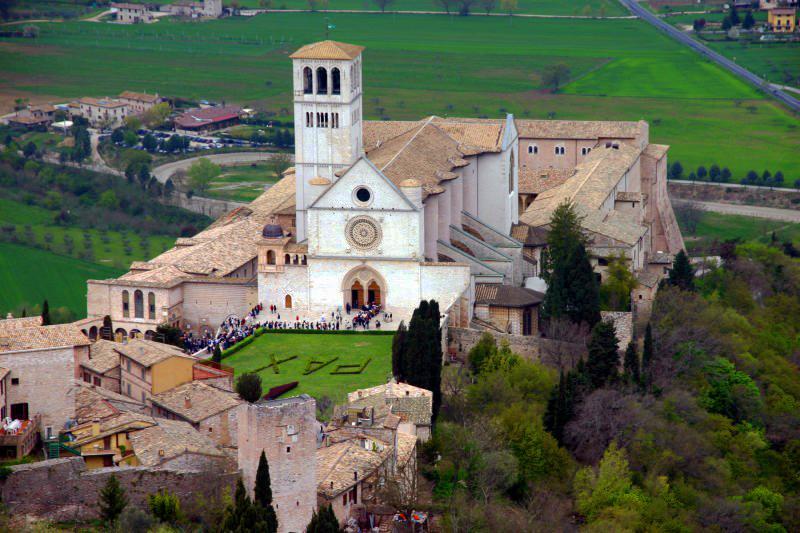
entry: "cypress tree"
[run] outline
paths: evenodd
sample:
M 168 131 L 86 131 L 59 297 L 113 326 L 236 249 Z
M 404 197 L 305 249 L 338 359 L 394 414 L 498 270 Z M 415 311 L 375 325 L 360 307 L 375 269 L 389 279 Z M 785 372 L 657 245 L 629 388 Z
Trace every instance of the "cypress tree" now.
M 112 474 L 107 481 L 99 495 L 99 509 L 101 519 L 108 525 L 113 524 L 117 519 L 127 505 L 128 501 L 124 490 L 120 485 L 116 476 Z
M 403 364 L 406 350 L 407 349 L 406 342 L 407 328 L 402 320 L 392 340 L 392 374 L 398 382 L 405 380 L 405 369 Z
M 433 395 L 432 402 L 432 417 L 434 421 L 437 417 L 441 404 L 441 383 L 442 361 L 443 356 L 442 347 L 440 325 L 440 311 L 438 302 L 431 300 L 429 304 L 428 335 L 429 344 L 427 365 L 428 367 L 428 385 L 427 389 L 432 391 Z
M 212 361 L 217 363 L 221 363 L 222 358 L 222 354 L 221 349 L 219 344 L 216 344 L 212 356 Z
M 667 280 L 667 284 L 685 290 L 694 291 L 694 270 L 690 263 L 688 256 L 682 249 L 676 255 L 674 260 L 673 267 L 669 272 Z
M 272 505 L 272 499 L 271 482 L 268 463 L 263 449 L 260 457 L 256 475 L 254 491 L 254 503 L 263 508 L 264 512 L 263 520 L 267 523 L 267 533 L 277 532 L 277 519 L 275 511 Z
M 651 380 L 651 369 L 653 357 L 653 347 L 652 328 L 650 323 L 648 323 L 645 330 L 642 359 L 642 377 L 641 381 L 644 388 L 649 387 Z
M 587 374 L 593 389 L 599 388 L 614 380 L 617 376 L 617 371 L 619 363 L 618 344 L 613 323 L 606 321 L 601 321 L 596 324 L 592 330 L 591 336 L 588 347 L 588 356 L 586 364 Z
M 340 528 L 339 523 L 330 504 L 320 507 L 318 514 L 316 510 L 313 513 L 312 518 L 306 529 L 306 533 L 339 533 L 341 529 Z
M 573 322 L 579 324 L 584 322 L 593 328 L 600 320 L 600 306 L 599 287 L 585 248 L 583 244 L 578 243 L 570 255 L 569 262 L 564 273 L 567 286 L 567 314 Z
M 547 404 L 545 413 L 543 419 L 545 429 L 561 444 L 563 440 L 563 432 L 566 422 L 564 419 L 565 395 L 565 386 L 566 382 L 563 370 L 559 374 L 559 382 L 551 391 Z
M 638 355 L 635 344 L 631 341 L 628 345 L 625 353 L 624 362 L 624 369 L 626 377 L 629 382 L 636 384 L 640 383 L 640 365 Z
M 43 326 L 47 326 L 52 324 L 49 309 L 49 304 L 46 298 L 43 303 L 41 317 Z

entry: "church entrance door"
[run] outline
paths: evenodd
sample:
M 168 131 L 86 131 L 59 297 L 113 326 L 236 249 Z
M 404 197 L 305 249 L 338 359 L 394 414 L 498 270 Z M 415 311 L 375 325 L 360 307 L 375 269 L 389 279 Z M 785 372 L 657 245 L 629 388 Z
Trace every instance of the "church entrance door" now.
M 380 287 L 373 279 L 368 286 L 367 297 L 367 302 L 373 304 L 381 305 L 381 294 Z
M 364 303 L 364 291 L 363 287 L 359 281 L 355 281 L 351 287 L 351 306 L 354 308 L 361 308 Z

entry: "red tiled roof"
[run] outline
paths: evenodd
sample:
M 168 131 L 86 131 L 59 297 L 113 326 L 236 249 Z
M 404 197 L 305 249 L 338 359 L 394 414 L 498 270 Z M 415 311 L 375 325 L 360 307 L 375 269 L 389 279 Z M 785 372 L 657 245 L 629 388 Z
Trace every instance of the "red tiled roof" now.
M 184 113 L 175 119 L 175 124 L 183 128 L 196 128 L 215 123 L 238 118 L 242 109 L 238 106 L 220 106 L 218 107 L 211 107 L 203 109 L 192 109 Z

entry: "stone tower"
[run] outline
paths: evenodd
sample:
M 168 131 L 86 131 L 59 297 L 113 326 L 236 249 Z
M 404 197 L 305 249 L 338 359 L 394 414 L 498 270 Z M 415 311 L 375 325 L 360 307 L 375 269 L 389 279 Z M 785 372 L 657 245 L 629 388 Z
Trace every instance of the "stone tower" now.
M 311 518 L 317 502 L 316 469 L 317 429 L 315 400 L 305 394 L 296 397 L 241 405 L 237 414 L 238 430 L 238 464 L 244 484 L 252 498 L 259 458 L 263 449 L 269 464 L 273 502 L 279 522 L 278 532 L 304 532 Z
M 303 242 L 307 236 L 307 209 L 325 188 L 318 185 L 333 183 L 336 179 L 336 172 L 353 164 L 362 153 L 362 121 L 361 46 L 331 41 L 323 41 L 304 46 L 291 55 L 293 62 L 293 88 L 294 100 L 297 242 Z M 309 184 L 312 179 L 315 186 Z

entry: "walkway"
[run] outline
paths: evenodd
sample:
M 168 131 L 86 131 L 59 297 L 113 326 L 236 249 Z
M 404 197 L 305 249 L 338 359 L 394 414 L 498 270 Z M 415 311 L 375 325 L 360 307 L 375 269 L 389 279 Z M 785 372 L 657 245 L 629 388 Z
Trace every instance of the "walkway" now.
M 672 203 L 676 205 L 687 204 L 693 204 L 704 210 L 718 213 L 770 219 L 796 223 L 800 223 L 800 210 L 785 209 L 757 206 L 691 200 L 672 198 Z
M 800 100 L 773 86 L 763 79 L 699 42 L 665 22 L 638 4 L 637 0 L 619 0 L 635 15 L 654 26 L 679 42 L 686 45 L 702 55 L 769 94 L 796 112 L 800 112 Z
M 237 152 L 233 153 L 224 153 L 203 155 L 164 164 L 154 168 L 151 173 L 163 184 L 173 174 L 177 171 L 182 170 L 187 170 L 193 163 L 202 158 L 205 158 L 219 165 L 231 165 L 264 161 L 268 161 L 275 156 L 276 152 Z

